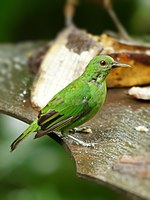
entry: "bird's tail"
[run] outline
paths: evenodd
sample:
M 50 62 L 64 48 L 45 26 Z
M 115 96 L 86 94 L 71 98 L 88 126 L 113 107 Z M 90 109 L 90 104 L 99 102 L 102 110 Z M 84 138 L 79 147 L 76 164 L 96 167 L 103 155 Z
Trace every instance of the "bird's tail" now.
M 32 133 L 35 132 L 40 129 L 40 126 L 38 124 L 36 119 L 35 121 L 33 121 L 29 127 L 14 141 L 11 145 L 11 151 L 15 150 L 18 144 L 26 137 Z

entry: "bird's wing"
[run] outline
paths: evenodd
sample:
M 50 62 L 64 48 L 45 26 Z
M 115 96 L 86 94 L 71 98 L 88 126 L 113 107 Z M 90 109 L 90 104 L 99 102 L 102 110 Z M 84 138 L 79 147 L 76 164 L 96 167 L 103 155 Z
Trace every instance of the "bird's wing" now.
M 67 87 L 61 91 L 50 101 L 46 107 L 42 109 L 41 113 L 39 115 L 38 123 L 41 127 L 41 130 L 37 133 L 36 137 L 40 137 L 53 131 L 58 131 L 60 130 L 69 124 L 82 117 L 88 113 L 89 111 L 90 113 L 91 108 L 88 103 L 91 97 L 90 93 L 90 89 L 88 85 L 87 84 L 83 82 L 79 82 L 79 83 L 74 82 Z

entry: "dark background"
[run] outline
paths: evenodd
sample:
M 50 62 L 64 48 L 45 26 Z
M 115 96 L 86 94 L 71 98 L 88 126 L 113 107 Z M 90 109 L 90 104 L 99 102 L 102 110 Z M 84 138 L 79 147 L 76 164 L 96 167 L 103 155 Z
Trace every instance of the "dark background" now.
M 63 8 L 65 0 L 6 0 L 0 0 L 0 42 L 15 42 L 29 40 L 50 39 L 56 36 L 56 32 L 57 34 L 64 26 L 64 21 Z M 139 35 L 143 34 L 148 35 L 150 32 L 150 0 L 114 0 L 113 2 L 114 8 L 120 19 L 130 34 L 135 35 Z M 101 5 L 92 3 L 95 0 L 78 0 L 79 2 L 75 15 L 74 20 L 75 24 L 79 27 L 86 29 L 90 32 L 94 34 L 100 34 L 106 30 L 117 30 L 106 12 Z
M 14 138 L 18 136 L 27 126 L 27 125 L 19 121 L 1 114 L 0 119 L 0 199 L 5 200 L 34 200 L 62 200 L 91 199 L 93 200 L 122 199 L 126 198 L 103 186 L 84 180 L 76 178 L 75 166 L 73 161 L 60 145 L 47 137 L 44 137 L 39 140 L 35 141 L 31 137 L 27 140 L 13 153 L 9 153 L 9 147 Z M 34 0 L 0 0 L 0 43 L 13 43 L 32 40 L 50 40 L 55 37 L 58 32 L 63 29 L 64 25 L 63 6 L 65 1 L 61 0 L 44 0 L 40 1 Z M 150 0 L 114 0 L 114 8 L 125 27 L 132 36 L 137 36 L 149 41 L 150 27 Z M 83 1 L 78 5 L 74 19 L 75 24 L 79 27 L 87 30 L 91 33 L 99 35 L 106 30 L 111 30 L 116 31 L 115 27 L 107 13 L 102 6 L 89 2 L 91 1 Z

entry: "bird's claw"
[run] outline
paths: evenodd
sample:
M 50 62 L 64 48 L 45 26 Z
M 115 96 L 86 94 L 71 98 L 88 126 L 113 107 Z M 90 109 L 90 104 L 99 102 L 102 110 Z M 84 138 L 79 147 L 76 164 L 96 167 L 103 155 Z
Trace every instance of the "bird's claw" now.
M 78 145 L 80 145 L 86 147 L 96 147 L 94 146 L 98 143 L 87 143 L 72 136 L 73 135 L 68 135 L 66 136 L 70 138 Z
M 92 132 L 92 130 L 90 126 L 84 126 L 86 127 L 82 127 L 74 128 L 70 130 L 69 131 L 69 132 L 74 133 L 84 133 L 91 134 Z

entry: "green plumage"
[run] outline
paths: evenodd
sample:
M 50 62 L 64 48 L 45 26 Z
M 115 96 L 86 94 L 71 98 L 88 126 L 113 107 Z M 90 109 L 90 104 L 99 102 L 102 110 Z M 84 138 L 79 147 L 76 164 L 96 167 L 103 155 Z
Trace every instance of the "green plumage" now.
M 15 149 L 18 143 L 31 133 L 36 132 L 35 138 L 38 138 L 51 132 L 56 131 L 60 131 L 64 134 L 67 134 L 68 130 L 79 126 L 84 123 L 95 115 L 102 106 L 104 102 L 106 95 L 106 85 L 105 78 L 113 68 L 117 67 L 128 66 L 128 65 L 116 62 L 109 56 L 95 56 L 90 62 L 86 68 L 83 74 L 54 96 L 45 107 L 41 110 L 37 119 L 13 142 L 11 146 L 11 150 Z

